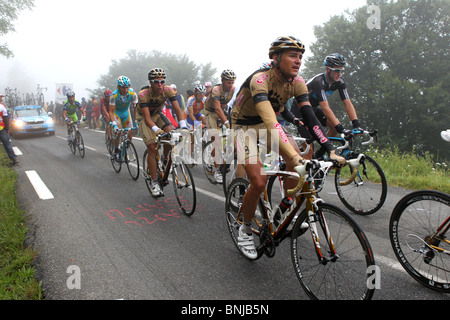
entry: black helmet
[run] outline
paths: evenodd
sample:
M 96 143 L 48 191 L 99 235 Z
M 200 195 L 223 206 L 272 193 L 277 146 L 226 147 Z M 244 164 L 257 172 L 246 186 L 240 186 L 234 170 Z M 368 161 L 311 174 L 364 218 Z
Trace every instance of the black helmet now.
M 303 54 L 305 51 L 305 47 L 302 42 L 298 39 L 294 37 L 290 36 L 286 37 L 279 37 L 272 43 L 270 48 L 269 51 L 269 58 L 272 59 L 273 55 L 276 53 L 282 52 L 282 51 L 290 49 L 295 49 L 301 51 Z
M 344 67 L 346 66 L 346 62 L 344 56 L 341 56 L 343 55 L 336 53 L 335 53 L 328 55 L 324 60 L 324 66 L 329 67 Z

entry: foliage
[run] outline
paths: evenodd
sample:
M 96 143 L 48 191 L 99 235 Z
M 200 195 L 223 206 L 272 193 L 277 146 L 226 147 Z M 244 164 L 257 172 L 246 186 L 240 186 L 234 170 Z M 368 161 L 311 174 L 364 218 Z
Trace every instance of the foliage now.
M 127 51 L 127 56 L 119 60 L 113 60 L 108 73 L 99 77 L 98 84 L 103 88 L 113 90 L 116 86 L 116 80 L 120 75 L 124 75 L 131 79 L 133 89 L 138 91 L 149 83 L 147 76 L 149 71 L 154 68 L 160 68 L 164 69 L 167 75 L 166 82 L 167 85 L 176 84 L 178 93 L 185 94 L 186 90 L 191 89 L 198 83 L 204 84 L 207 81 L 214 81 L 213 77 L 216 72 L 216 68 L 212 68 L 211 63 L 198 66 L 185 55 L 177 55 L 154 50 L 151 52 L 138 52 L 134 50 Z
M 13 26 L 12 21 L 17 20 L 19 12 L 25 9 L 31 9 L 34 5 L 34 0 L 0 0 L 0 36 L 4 35 L 11 32 L 15 31 L 14 24 Z M 9 49 L 7 44 L 0 44 L 0 54 L 9 58 L 13 56 L 13 52 Z
M 312 56 L 306 63 L 305 77 L 309 78 L 323 71 L 323 59 L 328 53 L 339 52 L 345 56 L 348 63 L 344 77 L 359 118 L 367 129 L 379 128 L 381 147 L 389 147 L 398 146 L 401 152 L 413 149 L 420 155 L 430 152 L 435 158 L 450 159 L 450 149 L 440 137 L 440 131 L 450 128 L 450 114 L 447 109 L 450 98 L 449 72 L 450 66 L 449 52 L 450 4 L 449 0 L 400 0 L 396 1 L 378 0 L 368 0 L 368 5 L 377 5 L 381 11 L 381 29 L 370 30 L 366 24 L 370 14 L 365 6 L 345 15 L 334 16 L 322 26 L 315 26 L 316 42 L 311 46 Z M 342 107 L 335 114 L 345 123 L 345 114 Z M 335 94 L 330 103 L 334 109 L 340 105 Z

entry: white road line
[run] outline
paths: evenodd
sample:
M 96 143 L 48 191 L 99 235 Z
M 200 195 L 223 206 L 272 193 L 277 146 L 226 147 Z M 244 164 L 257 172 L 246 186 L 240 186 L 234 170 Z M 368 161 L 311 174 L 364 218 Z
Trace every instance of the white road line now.
M 23 155 L 23 154 L 18 147 L 14 146 L 13 147 L 13 148 L 15 155 L 20 156 L 18 155 Z
M 89 147 L 85 145 L 85 148 L 93 151 L 96 151 L 96 149 L 91 147 Z M 68 141 L 67 140 L 67 138 L 59 136 L 55 136 L 60 139 Z
M 44 200 L 53 199 L 54 197 L 53 195 L 39 176 L 36 171 L 32 170 L 30 171 L 26 171 L 25 173 L 27 174 L 28 178 L 33 186 L 40 199 Z

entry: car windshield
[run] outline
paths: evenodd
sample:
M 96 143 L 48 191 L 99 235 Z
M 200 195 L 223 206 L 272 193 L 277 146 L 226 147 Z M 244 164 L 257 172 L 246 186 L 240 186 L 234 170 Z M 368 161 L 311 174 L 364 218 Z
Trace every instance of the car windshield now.
M 33 108 L 34 109 L 22 109 L 16 110 L 16 113 L 17 117 L 21 117 L 38 116 L 43 116 L 48 114 L 41 108 L 37 109 Z

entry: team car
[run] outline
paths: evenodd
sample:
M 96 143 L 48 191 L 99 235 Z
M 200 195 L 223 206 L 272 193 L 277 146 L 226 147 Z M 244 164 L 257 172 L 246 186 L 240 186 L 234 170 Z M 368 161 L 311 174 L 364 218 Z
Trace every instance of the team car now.
M 55 135 L 55 126 L 54 121 L 51 117 L 52 113 L 51 112 L 47 113 L 41 106 L 29 105 L 31 106 L 20 106 L 14 107 L 11 120 L 10 129 L 10 134 L 14 137 L 22 136 L 28 134 L 44 134 Z

